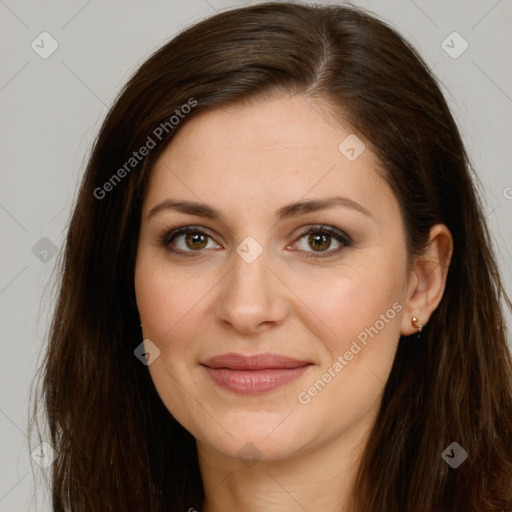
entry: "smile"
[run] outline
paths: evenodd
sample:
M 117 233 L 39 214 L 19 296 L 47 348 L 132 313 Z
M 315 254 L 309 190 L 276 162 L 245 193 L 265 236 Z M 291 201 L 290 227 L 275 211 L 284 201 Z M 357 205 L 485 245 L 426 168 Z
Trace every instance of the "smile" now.
M 258 394 L 270 391 L 282 386 L 296 379 L 309 368 L 312 364 L 306 364 L 302 366 L 293 368 L 276 368 L 256 370 L 239 370 L 224 368 L 212 368 L 205 366 L 204 367 L 215 384 L 223 388 L 238 394 Z
M 223 388 L 238 394 L 254 395 L 271 391 L 295 380 L 313 365 L 310 361 L 293 359 L 285 356 L 268 353 L 252 355 L 241 355 L 233 353 L 228 353 L 211 358 L 201 364 L 205 369 L 214 383 Z

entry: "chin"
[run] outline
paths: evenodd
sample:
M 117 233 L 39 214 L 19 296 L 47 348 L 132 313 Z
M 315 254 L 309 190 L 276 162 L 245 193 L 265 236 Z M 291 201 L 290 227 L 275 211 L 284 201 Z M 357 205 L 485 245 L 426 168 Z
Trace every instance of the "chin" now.
M 287 420 L 279 425 L 279 421 L 276 422 L 273 416 L 266 421 L 258 421 L 259 418 L 249 419 L 247 413 L 236 422 L 223 421 L 222 424 L 229 434 L 221 427 L 215 428 L 216 436 L 212 437 L 213 429 L 208 429 L 200 438 L 202 443 L 208 445 L 215 450 L 230 458 L 237 459 L 250 467 L 251 461 L 259 460 L 267 462 L 285 460 L 303 450 L 307 451 L 307 447 L 310 443 L 309 439 L 304 436 L 304 425 L 297 425 L 289 424 L 284 429 L 284 424 Z M 286 415 L 280 417 L 281 422 Z

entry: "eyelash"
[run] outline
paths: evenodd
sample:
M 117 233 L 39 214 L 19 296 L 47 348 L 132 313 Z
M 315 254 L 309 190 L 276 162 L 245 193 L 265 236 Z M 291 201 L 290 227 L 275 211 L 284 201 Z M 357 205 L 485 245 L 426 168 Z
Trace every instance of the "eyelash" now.
M 304 258 L 326 258 L 337 254 L 344 249 L 352 246 L 353 242 L 350 236 L 342 231 L 332 227 L 323 225 L 310 226 L 307 230 L 300 233 L 296 241 L 300 240 L 307 235 L 312 234 L 327 234 L 331 236 L 337 241 L 342 244 L 338 249 L 317 253 L 304 254 Z M 200 234 L 212 238 L 207 232 L 200 228 L 193 226 L 185 226 L 169 231 L 165 231 L 159 238 L 160 244 L 169 252 L 176 255 L 186 257 L 195 257 L 197 253 L 202 252 L 202 250 L 194 251 L 185 251 L 174 249 L 170 247 L 171 242 L 177 237 L 182 234 Z M 310 251 L 304 251 L 307 253 Z

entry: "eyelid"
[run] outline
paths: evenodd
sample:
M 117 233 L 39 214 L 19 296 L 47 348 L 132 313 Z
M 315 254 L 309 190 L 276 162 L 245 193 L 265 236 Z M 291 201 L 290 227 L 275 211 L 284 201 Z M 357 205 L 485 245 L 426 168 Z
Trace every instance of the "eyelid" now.
M 342 246 L 337 249 L 330 249 L 326 251 L 314 252 L 316 251 L 304 251 L 306 258 L 328 258 L 332 256 L 336 256 L 343 250 L 353 245 L 353 241 L 352 237 L 342 230 L 333 226 L 325 224 L 315 224 L 308 227 L 300 232 L 292 243 L 294 244 L 309 234 L 322 233 L 326 233 L 337 241 Z
M 162 232 L 159 238 L 162 243 L 169 243 L 174 238 L 180 235 L 189 233 L 198 233 L 206 235 L 212 239 L 214 239 L 214 237 L 208 228 L 202 226 L 190 225 L 185 225 L 180 227 L 167 229 L 162 230 Z
M 171 241 L 180 236 L 192 233 L 197 233 L 202 234 L 214 241 L 214 238 L 208 229 L 202 226 L 190 225 L 185 225 L 172 229 L 164 229 L 161 235 L 158 237 L 159 245 L 164 247 L 169 253 L 185 257 L 195 257 L 200 256 L 205 252 L 204 249 L 196 251 L 186 251 L 179 249 L 170 248 Z
M 309 234 L 324 233 L 335 239 L 341 246 L 337 249 L 317 252 L 313 251 L 293 250 L 296 252 L 304 252 L 306 258 L 326 258 L 337 255 L 343 250 L 353 245 L 353 241 L 352 237 L 342 230 L 336 227 L 325 224 L 310 224 L 298 234 L 287 248 L 296 243 Z M 191 256 L 195 257 L 200 256 L 206 252 L 203 248 L 196 251 L 176 249 L 170 248 L 171 241 L 182 235 L 192 233 L 203 234 L 215 242 L 215 238 L 211 233 L 209 229 L 202 226 L 192 225 L 186 225 L 171 229 L 164 229 L 158 238 L 159 244 L 165 248 L 170 253 L 186 257 Z

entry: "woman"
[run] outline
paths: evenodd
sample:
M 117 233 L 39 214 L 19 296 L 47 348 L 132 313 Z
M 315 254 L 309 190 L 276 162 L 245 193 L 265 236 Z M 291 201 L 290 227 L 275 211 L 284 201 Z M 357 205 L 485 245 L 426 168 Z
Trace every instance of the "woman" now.
M 58 455 L 52 466 L 53 511 L 287 510 L 358 511 L 512 511 L 512 367 L 501 303 L 511 306 L 500 281 L 488 232 L 459 131 L 435 80 L 418 54 L 392 29 L 359 8 L 335 6 L 311 6 L 281 2 L 226 11 L 190 27 L 151 56 L 128 82 L 103 124 L 84 177 L 68 233 L 60 292 L 43 370 L 43 397 L 51 443 Z

